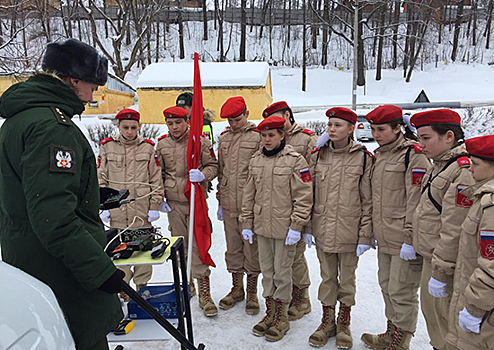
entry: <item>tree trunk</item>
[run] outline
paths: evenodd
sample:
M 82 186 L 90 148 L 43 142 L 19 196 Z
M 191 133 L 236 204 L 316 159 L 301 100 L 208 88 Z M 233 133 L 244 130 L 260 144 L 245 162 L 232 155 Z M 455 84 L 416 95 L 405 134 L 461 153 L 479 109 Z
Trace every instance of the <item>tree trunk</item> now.
M 156 40 L 155 59 L 155 63 L 159 62 L 159 53 L 160 29 L 161 23 L 160 18 L 160 14 L 158 14 L 156 25 Z
M 307 51 L 306 44 L 306 1 L 308 0 L 303 0 L 303 15 L 302 36 L 302 42 L 303 40 L 302 47 L 303 45 L 302 52 L 302 56 L 303 54 L 302 61 L 302 91 L 306 91 L 306 67 L 307 69 L 306 52 Z
M 246 12 L 247 0 L 241 0 L 241 31 L 240 44 L 239 61 L 241 62 L 245 62 L 246 60 Z
M 179 58 L 184 60 L 185 56 L 184 37 L 184 30 L 182 14 L 182 9 L 183 11 L 181 0 L 177 0 L 178 6 L 178 17 L 179 37 Z
M 203 28 L 204 32 L 203 36 L 203 40 L 206 41 L 208 40 L 208 24 L 207 13 L 206 0 L 202 0 L 203 18 Z
M 494 6 L 494 1 L 492 0 L 489 1 L 488 10 L 487 21 L 486 28 L 484 32 L 484 37 L 486 37 L 486 49 L 489 49 L 490 43 L 490 35 L 492 19 L 493 8 Z
M 406 78 L 407 74 L 408 65 L 410 52 L 410 37 L 412 33 L 412 25 L 414 18 L 414 7 L 413 3 L 408 3 L 407 25 L 407 29 L 405 39 L 405 45 L 403 61 L 403 78 Z
M 453 62 L 456 61 L 459 37 L 462 19 L 463 16 L 464 0 L 458 0 L 457 3 L 457 12 L 454 31 L 453 47 L 452 50 L 451 59 Z
M 362 15 L 364 6 L 360 7 L 361 1 L 356 1 L 359 6 L 358 16 L 359 22 L 357 33 L 358 37 L 358 53 L 357 60 L 358 58 L 357 85 L 360 86 L 365 86 L 365 74 L 364 51 L 364 42 L 362 36 L 363 30 Z
M 401 1 L 394 1 L 394 12 L 393 41 L 392 45 L 393 47 L 393 69 L 396 69 L 398 64 L 398 49 L 397 51 L 398 43 L 397 45 L 398 39 L 398 31 L 400 12 Z
M 472 4 L 472 18 L 472 45 L 475 46 L 476 46 L 477 40 L 477 1 L 473 1 Z
M 426 16 L 423 26 L 421 29 L 416 31 L 417 37 L 420 33 L 419 44 L 416 51 L 414 55 L 411 59 L 410 66 L 406 79 L 406 83 L 410 82 L 412 73 L 423 44 L 430 20 L 431 14 L 431 12 L 427 12 L 425 16 Z M 418 23 L 417 26 L 419 26 Z
M 321 47 L 322 49 L 321 60 L 321 64 L 324 68 L 328 63 L 328 47 L 330 34 L 329 31 L 329 0 L 324 0 L 324 4 L 323 17 L 324 21 L 322 29 L 322 43 Z
M 379 81 L 381 80 L 382 76 L 381 77 L 382 71 L 382 66 L 383 46 L 384 42 L 385 26 L 385 20 L 386 8 L 383 6 L 380 18 L 380 22 L 379 39 L 377 55 L 376 68 L 376 80 Z

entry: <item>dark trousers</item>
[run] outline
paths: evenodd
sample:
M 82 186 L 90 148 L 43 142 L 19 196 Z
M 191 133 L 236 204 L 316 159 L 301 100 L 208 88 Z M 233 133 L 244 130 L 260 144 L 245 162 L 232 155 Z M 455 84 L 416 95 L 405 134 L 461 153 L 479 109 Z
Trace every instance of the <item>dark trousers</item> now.
M 105 338 L 98 342 L 92 346 L 88 348 L 84 348 L 84 349 L 77 347 L 77 350 L 109 350 L 108 342 L 107 341 L 106 336 Z

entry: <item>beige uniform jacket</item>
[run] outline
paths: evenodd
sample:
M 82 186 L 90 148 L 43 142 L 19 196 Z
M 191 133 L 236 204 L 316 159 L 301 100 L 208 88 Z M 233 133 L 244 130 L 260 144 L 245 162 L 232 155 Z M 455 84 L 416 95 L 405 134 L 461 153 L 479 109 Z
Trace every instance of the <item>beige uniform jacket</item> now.
M 316 145 L 317 139 L 317 135 L 312 131 L 304 128 L 298 124 L 294 123 L 291 128 L 285 131 L 285 140 L 286 144 L 292 146 L 294 150 L 300 154 L 306 159 L 307 163 L 309 163 L 312 150 L 313 150 Z
M 366 148 L 360 144 L 351 140 L 345 148 L 339 149 L 333 148 L 332 143 L 312 155 L 310 168 L 314 170 L 313 178 L 314 190 L 314 204 L 312 212 L 312 233 L 316 240 L 317 246 L 327 253 L 344 253 L 355 252 L 358 243 L 370 245 L 372 234 L 372 193 L 370 181 L 370 175 L 373 162 L 372 156 L 366 152 Z
M 491 178 L 471 186 L 462 193 L 473 200 L 473 204 L 469 211 L 467 216 L 461 227 L 458 256 L 454 279 L 453 293 L 450 306 L 449 325 L 450 332 L 445 339 L 462 350 L 479 349 L 494 349 L 494 179 Z M 465 306 L 472 316 L 483 318 L 479 335 L 462 330 L 458 323 L 459 313 Z
M 265 156 L 261 150 L 254 155 L 249 164 L 249 173 L 243 194 L 242 212 L 239 219 L 243 229 L 251 229 L 255 234 L 274 239 L 285 239 L 289 228 L 301 232 L 309 220 L 313 202 L 312 181 L 306 160 L 290 146 L 286 145 L 278 154 L 270 157 Z
M 154 143 L 139 136 L 134 140 L 128 141 L 120 135 L 103 140 L 98 159 L 98 178 L 100 187 L 110 187 L 116 189 L 129 189 L 130 193 L 129 198 L 135 198 L 135 201 L 115 209 L 110 210 L 111 217 L 110 226 L 115 228 L 124 229 L 131 224 L 135 216 L 140 217 L 143 221 L 137 219 L 131 227 L 151 226 L 147 219 L 149 210 L 158 210 L 163 197 L 163 186 L 161 176 L 161 169 L 158 164 L 155 157 Z
M 162 173 L 166 200 L 172 202 L 189 203 L 184 194 L 189 173 L 187 165 L 187 147 L 189 135 L 189 130 L 188 130 L 178 139 L 171 135 L 164 135 L 160 137 L 157 146 L 157 154 L 159 162 L 162 168 Z M 207 183 L 215 178 L 218 173 L 218 162 L 214 155 L 209 139 L 205 137 L 201 137 L 201 156 L 198 168 L 205 176 L 205 180 L 201 182 L 206 197 L 207 199 Z
M 218 155 L 219 169 L 217 198 L 221 207 L 232 217 L 238 217 L 241 211 L 243 190 L 247 177 L 249 163 L 254 153 L 258 151 L 260 147 L 260 136 L 259 132 L 255 131 L 256 127 L 254 123 L 248 122 L 243 127 L 235 131 L 228 128 L 219 136 Z
M 412 224 L 413 214 L 420 197 L 421 177 L 430 166 L 429 162 L 426 157 L 416 146 L 416 142 L 408 140 L 400 133 L 398 139 L 390 144 L 379 147 L 375 151 L 375 161 L 372 169 L 371 180 L 373 206 L 372 210 L 373 232 L 378 244 L 380 252 L 398 256 L 403 243 L 412 244 Z M 407 151 L 410 153 L 408 169 L 405 162 Z
M 428 190 L 423 191 L 414 215 L 414 247 L 419 254 L 432 263 L 432 277 L 442 282 L 452 282 L 458 251 L 458 242 L 462 224 L 472 203 L 468 198 L 458 192 L 475 182 L 468 170 L 470 163 L 469 158 L 463 158 L 453 163 L 445 170 L 435 177 L 444 167 L 449 160 L 455 157 L 466 153 L 465 145 L 460 145 L 446 152 L 435 159 L 433 167 L 427 172 L 423 179 L 422 187 L 426 186 L 429 179 L 433 179 L 430 186 L 431 195 L 443 208 L 441 214 L 429 198 Z

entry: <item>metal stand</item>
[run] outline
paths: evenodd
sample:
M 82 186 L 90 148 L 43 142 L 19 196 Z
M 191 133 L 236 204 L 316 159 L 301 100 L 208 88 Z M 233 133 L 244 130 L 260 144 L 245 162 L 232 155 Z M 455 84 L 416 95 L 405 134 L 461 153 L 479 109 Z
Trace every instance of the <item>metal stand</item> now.
M 132 299 L 181 344 L 181 350 L 201 350 L 205 348 L 204 344 L 199 344 L 197 348 L 194 346 L 192 324 L 189 295 L 188 282 L 185 260 L 183 238 L 178 238 L 171 247 L 171 253 L 167 260 L 171 260 L 174 280 L 178 319 L 178 328 L 176 328 L 155 309 L 132 288 L 125 282 L 123 282 L 122 290 Z M 177 253 L 182 263 L 180 267 L 181 277 L 179 272 Z M 184 318 L 185 316 L 187 323 L 186 328 Z M 183 291 L 183 299 L 182 297 L 181 288 Z

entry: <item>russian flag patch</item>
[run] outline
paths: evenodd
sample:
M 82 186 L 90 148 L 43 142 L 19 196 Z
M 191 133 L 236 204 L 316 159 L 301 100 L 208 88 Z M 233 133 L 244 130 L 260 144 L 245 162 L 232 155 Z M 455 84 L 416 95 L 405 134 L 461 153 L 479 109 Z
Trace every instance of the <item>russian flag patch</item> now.
M 159 164 L 158 156 L 156 155 L 154 155 L 156 166 L 160 167 L 160 162 Z
M 303 182 L 311 182 L 312 180 L 312 178 L 310 172 L 308 168 L 304 168 L 299 170 L 301 178 Z
M 427 170 L 424 168 L 413 168 L 411 169 L 412 179 L 412 185 L 414 186 L 418 186 L 420 187 L 422 183 L 422 180 Z
M 211 156 L 213 159 L 216 159 L 216 156 L 212 145 L 209 149 Z
M 473 203 L 469 198 L 461 193 L 462 190 L 468 187 L 467 185 L 459 184 L 456 189 L 456 198 L 455 202 L 456 206 L 461 207 L 470 208 Z
M 480 234 L 479 246 L 482 257 L 490 260 L 494 260 L 494 231 L 480 230 L 479 234 Z

